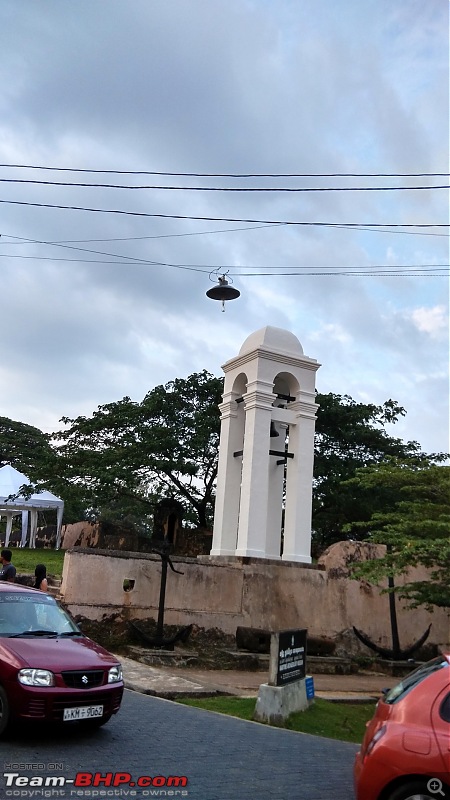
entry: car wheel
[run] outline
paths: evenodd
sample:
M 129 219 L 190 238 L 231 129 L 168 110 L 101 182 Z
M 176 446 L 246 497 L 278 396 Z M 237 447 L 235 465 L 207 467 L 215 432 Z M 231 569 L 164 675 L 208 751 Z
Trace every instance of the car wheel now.
M 8 725 L 10 717 L 9 705 L 6 693 L 0 685 L 0 735 L 2 735 L 6 729 Z
M 417 779 L 406 784 L 403 784 L 395 789 L 392 793 L 387 796 L 386 800 L 436 800 L 437 796 L 442 797 L 446 800 L 450 800 L 450 793 L 446 786 L 444 786 L 440 780 L 436 778 L 428 779 Z M 437 782 L 434 789 L 433 781 Z

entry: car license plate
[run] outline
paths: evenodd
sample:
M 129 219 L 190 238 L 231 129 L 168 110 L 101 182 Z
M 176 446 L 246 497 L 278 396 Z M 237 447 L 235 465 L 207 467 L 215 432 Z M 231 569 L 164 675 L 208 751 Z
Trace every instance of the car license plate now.
M 103 715 L 103 705 L 95 705 L 91 706 L 68 708 L 64 709 L 63 717 L 63 721 L 67 721 L 87 719 L 99 717 Z

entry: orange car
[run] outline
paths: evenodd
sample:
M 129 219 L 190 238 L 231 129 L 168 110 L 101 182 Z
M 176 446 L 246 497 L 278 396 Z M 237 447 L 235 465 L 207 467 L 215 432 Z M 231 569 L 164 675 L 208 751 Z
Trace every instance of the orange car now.
M 439 656 L 416 669 L 392 689 L 387 691 L 378 702 L 374 716 L 368 723 L 361 750 L 357 753 L 354 768 L 355 795 L 358 800 L 450 800 L 450 654 Z

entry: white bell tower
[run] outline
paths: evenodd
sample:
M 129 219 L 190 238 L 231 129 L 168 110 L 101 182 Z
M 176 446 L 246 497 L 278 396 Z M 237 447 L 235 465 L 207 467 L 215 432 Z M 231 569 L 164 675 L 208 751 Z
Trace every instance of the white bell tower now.
M 267 326 L 252 334 L 245 340 L 238 355 L 222 365 L 225 375 L 223 401 L 221 405 L 221 428 L 215 516 L 211 556 L 233 556 L 273 559 L 310 563 L 312 489 L 315 421 L 318 406 L 315 402 L 315 375 L 320 365 L 316 360 L 305 356 L 299 340 L 290 331 Z

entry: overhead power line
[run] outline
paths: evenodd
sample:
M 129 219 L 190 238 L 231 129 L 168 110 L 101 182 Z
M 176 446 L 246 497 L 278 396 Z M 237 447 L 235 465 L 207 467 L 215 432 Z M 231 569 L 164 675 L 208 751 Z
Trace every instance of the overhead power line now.
M 39 203 L 27 201 L 7 200 L 0 199 L 0 203 L 32 207 L 72 210 L 106 214 L 114 214 L 147 218 L 191 220 L 217 222 L 246 223 L 252 224 L 275 225 L 303 226 L 359 229 L 364 226 L 366 228 L 450 228 L 450 223 L 347 223 L 336 223 L 316 221 L 268 220 L 245 218 L 221 217 L 173 214 L 151 213 L 139 211 L 132 211 L 117 209 L 106 209 L 90 207 L 57 204 Z
M 170 238 L 190 237 L 195 236 L 213 235 L 221 233 L 234 232 L 244 232 L 252 230 L 258 230 L 268 228 L 281 227 L 275 224 L 270 225 L 259 225 L 240 227 L 224 228 L 213 230 L 184 232 L 180 233 L 163 234 L 159 234 L 143 236 L 119 237 L 97 238 L 70 240 L 58 240 L 47 243 L 56 244 L 66 244 L 85 243 L 102 242 L 125 241 L 137 241 L 157 239 Z M 21 237 L 11 237 L 6 234 L 2 234 L 8 238 L 19 239 Z M 26 239 L 16 243 L 28 242 Z M 11 242 L 13 245 L 15 242 Z
M 450 266 L 449 264 L 414 264 L 392 265 L 386 264 L 345 266 L 339 265 L 281 265 L 258 266 L 244 265 L 211 265 L 175 263 L 153 260 L 89 249 L 67 244 L 17 237 L 9 237 L 31 244 L 48 245 L 90 254 L 108 256 L 107 259 L 62 258 L 47 256 L 29 256 L 0 254 L 4 258 L 20 258 L 30 260 L 49 261 L 69 263 L 88 263 L 109 264 L 117 266 L 140 266 L 165 267 L 208 274 L 212 271 L 226 270 L 228 275 L 232 270 L 232 275 L 241 277 L 270 276 L 276 275 L 289 277 L 293 276 L 316 275 L 363 275 L 372 276 L 377 275 L 418 277 L 422 276 L 435 277 L 445 277 Z M 279 272 L 279 270 L 290 270 L 287 272 Z M 245 273 L 241 270 L 253 270 Z M 270 273 L 266 270 L 278 270 Z M 265 270 L 257 273 L 256 270 Z
M 110 259 L 65 258 L 52 256 L 43 256 L 0 253 L 0 258 L 73 263 L 88 263 L 111 264 L 126 266 L 131 265 L 146 265 L 176 267 L 190 269 L 199 269 L 209 272 L 217 270 L 240 270 L 244 269 L 253 270 L 300 270 L 313 268 L 318 269 L 342 269 L 343 265 L 275 265 L 221 264 L 217 265 L 205 264 L 176 264 L 168 262 L 157 261 L 118 254 Z M 450 269 L 450 264 L 381 264 L 363 265 L 346 265 L 344 269 L 375 270 L 421 270 L 442 271 Z M 267 273 L 259 272 L 260 276 Z
M 43 165 L 5 164 L 0 164 L 0 168 L 28 169 L 76 173 L 132 175 L 144 175 L 176 177 L 233 178 L 239 179 L 256 178 L 265 178 L 342 177 L 448 177 L 450 173 L 446 172 L 389 173 L 378 172 L 370 173 L 358 173 L 354 172 L 340 173 L 216 173 L 182 172 L 150 171 L 142 170 L 137 171 L 100 169 L 87 169 L 63 167 L 58 167 Z
M 382 186 L 360 187 L 356 186 L 346 187 L 216 187 L 152 185 L 129 185 L 52 181 L 25 179 L 0 178 L 1 183 L 25 184 L 78 188 L 92 188 L 134 190 L 151 190 L 197 192 L 254 193 L 305 193 L 338 192 L 367 192 L 378 191 L 382 192 L 399 191 L 437 190 L 450 188 L 449 184 L 430 186 L 419 185 L 413 186 Z
M 408 277 L 447 277 L 450 265 L 439 265 L 361 265 L 357 266 L 327 265 L 278 266 L 220 265 L 214 265 L 213 271 L 227 270 L 227 274 L 237 277 L 293 277 L 329 275 L 389 276 Z M 139 266 L 165 267 L 200 273 L 206 275 L 211 273 L 211 265 L 178 264 L 160 261 L 153 261 L 118 255 L 116 259 L 94 259 L 28 256 L 0 254 L 0 258 L 19 258 L 28 260 L 89 264 L 105 264 L 130 267 Z M 248 273 L 242 270 L 253 270 Z M 125 258 L 129 260 L 119 260 Z
M 85 248 L 66 243 L 38 240 L 12 236 L 7 234 L 8 238 L 19 240 L 24 243 L 52 246 L 88 254 L 107 256 L 107 259 L 64 258 L 43 256 L 29 256 L 0 254 L 4 258 L 21 258 L 31 260 L 40 260 L 70 263 L 92 263 L 131 267 L 138 266 L 166 267 L 205 274 L 226 270 L 227 274 L 231 274 L 236 277 L 276 276 L 295 277 L 331 275 L 355 276 L 420 277 L 446 277 L 450 264 L 369 265 L 348 266 L 336 265 L 298 265 L 290 266 L 286 265 L 278 266 L 274 265 L 266 266 L 235 265 L 187 264 L 158 261 Z M 280 272 L 279 270 L 290 270 L 287 272 Z M 277 270 L 276 272 L 270 272 L 266 270 Z M 242 272 L 247 269 L 253 272 Z M 255 270 L 265 270 L 259 273 Z
M 46 241 L 47 244 L 79 244 L 83 243 L 137 241 L 160 239 L 189 237 L 213 235 L 234 232 L 244 232 L 272 228 L 283 227 L 284 222 L 271 224 L 249 225 L 242 227 L 224 228 L 201 231 L 195 231 L 165 234 L 157 234 L 141 236 L 113 237 Z M 416 236 L 427 236 L 444 237 L 448 238 L 448 234 L 419 231 L 408 231 L 375 229 L 361 225 L 353 230 L 366 231 L 376 233 L 383 233 Z M 3 239 L 0 240 L 0 244 L 25 244 L 32 240 L 25 239 L 21 237 L 17 237 L 2 233 Z M 14 239 L 19 241 L 7 242 L 6 239 Z M 342 224 L 340 228 L 345 229 L 348 227 Z

